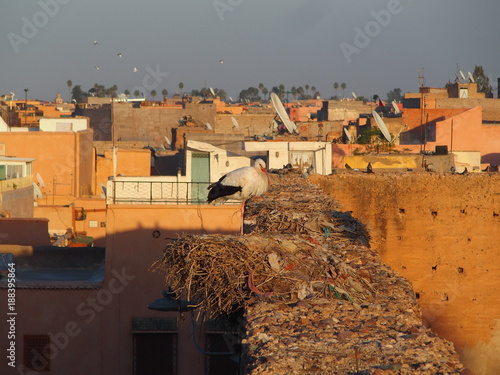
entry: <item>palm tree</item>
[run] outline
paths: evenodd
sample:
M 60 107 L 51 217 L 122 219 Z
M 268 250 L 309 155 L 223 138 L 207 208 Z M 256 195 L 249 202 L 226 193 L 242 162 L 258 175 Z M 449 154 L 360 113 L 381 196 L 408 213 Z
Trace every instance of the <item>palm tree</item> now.
M 263 83 L 259 83 L 258 87 L 262 94 L 264 87 L 265 89 L 265 87 Z
M 335 94 L 336 92 L 335 96 L 338 97 L 338 91 L 339 85 L 336 81 L 333 86 L 335 90 Z
M 181 81 L 178 85 L 179 88 L 182 94 L 182 91 L 184 87 L 183 81 L 182 83 Z
M 164 98 L 165 101 L 168 94 L 168 90 L 167 89 L 163 89 L 162 92 L 162 94 Z
M 130 95 L 130 91 L 127 89 L 123 91 L 125 92 L 124 93 L 127 97 L 127 99 Z
M 294 99 L 295 100 L 297 96 L 298 92 L 297 94 L 297 88 L 294 86 L 292 86 L 291 91 L 292 95 Z
M 312 95 L 314 99 L 317 95 L 316 94 L 317 91 L 315 86 L 312 86 L 311 89 L 311 91 L 313 95 Z
M 307 83 L 304 87 L 305 87 L 306 93 L 307 95 L 310 87 Z
M 71 102 L 71 89 L 73 85 L 71 80 L 69 80 L 68 79 L 67 84 L 69 91 L 69 102 Z
M 150 93 L 154 101 L 154 97 L 155 98 L 157 94 L 156 90 L 152 90 Z
M 139 90 L 135 90 L 134 93 L 134 97 L 137 98 L 140 96 L 140 91 Z
M 266 96 L 267 96 L 268 92 L 268 89 L 264 87 L 262 90 L 263 95 Z
M 345 82 L 344 81 L 341 85 L 341 87 L 343 91 L 343 96 L 345 99 L 345 91 L 346 87 L 347 87 Z

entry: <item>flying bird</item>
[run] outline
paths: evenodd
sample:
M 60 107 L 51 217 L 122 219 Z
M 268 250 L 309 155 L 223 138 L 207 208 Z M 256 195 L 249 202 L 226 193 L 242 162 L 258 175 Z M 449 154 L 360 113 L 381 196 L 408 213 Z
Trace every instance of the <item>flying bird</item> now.
M 232 171 L 221 177 L 217 182 L 213 183 L 208 187 L 209 191 L 207 201 L 209 203 L 219 204 L 231 199 L 241 201 L 243 206 L 246 200 L 254 196 L 259 196 L 263 194 L 268 190 L 270 182 L 267 172 L 265 162 L 261 159 L 256 159 L 253 166 L 242 167 Z
M 117 53 L 117 56 L 121 58 L 122 56 L 122 54 L 121 53 Z
M 138 70 L 135 66 L 133 69 L 133 72 L 137 72 Z
M 98 43 L 98 41 L 96 40 L 92 43 L 95 45 L 99 44 Z
M 99 70 L 99 66 L 95 66 L 95 69 L 98 70 Z
M 219 60 L 219 63 L 222 64 L 225 62 L 223 60 Z

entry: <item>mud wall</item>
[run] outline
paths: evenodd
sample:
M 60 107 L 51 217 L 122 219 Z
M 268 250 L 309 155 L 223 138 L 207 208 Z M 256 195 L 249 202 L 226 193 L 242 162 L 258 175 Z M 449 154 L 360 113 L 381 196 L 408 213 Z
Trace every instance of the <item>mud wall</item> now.
M 342 210 L 349 211 L 368 226 L 371 237 L 371 245 L 392 268 L 411 281 L 421 306 L 424 320 L 437 334 L 453 342 L 463 363 L 477 374 L 494 374 L 500 367 L 500 276 L 500 178 L 498 174 L 447 175 L 434 173 L 383 173 L 367 174 L 355 172 L 324 176 L 312 175 L 313 182 L 318 183 L 341 204 Z

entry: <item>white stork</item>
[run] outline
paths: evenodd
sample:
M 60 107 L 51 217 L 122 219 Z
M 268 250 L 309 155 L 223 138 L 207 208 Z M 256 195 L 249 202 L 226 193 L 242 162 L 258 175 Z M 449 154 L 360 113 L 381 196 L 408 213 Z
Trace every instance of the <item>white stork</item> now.
M 239 168 L 228 173 L 220 178 L 217 182 L 213 183 L 207 188 L 209 190 L 207 202 L 216 204 L 225 202 L 230 199 L 242 201 L 243 206 L 245 201 L 254 196 L 259 196 L 265 193 L 268 189 L 270 182 L 267 172 L 265 162 L 261 159 L 257 159 L 252 166 Z

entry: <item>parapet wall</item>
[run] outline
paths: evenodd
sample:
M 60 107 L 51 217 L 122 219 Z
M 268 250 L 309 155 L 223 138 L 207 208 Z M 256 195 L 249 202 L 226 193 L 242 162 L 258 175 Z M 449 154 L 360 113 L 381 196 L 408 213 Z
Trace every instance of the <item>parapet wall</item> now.
M 500 367 L 500 315 L 500 279 L 498 275 L 500 271 L 499 245 L 500 241 L 500 174 L 479 174 L 459 175 L 428 173 L 376 173 L 347 172 L 325 177 L 312 175 L 313 182 L 318 183 L 341 204 L 343 210 L 352 211 L 352 215 L 366 224 L 369 228 L 372 246 L 381 254 L 383 260 L 404 277 L 411 281 L 421 306 L 424 320 L 437 334 L 453 342 L 465 366 L 474 370 L 476 374 L 494 374 Z

